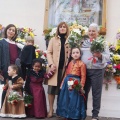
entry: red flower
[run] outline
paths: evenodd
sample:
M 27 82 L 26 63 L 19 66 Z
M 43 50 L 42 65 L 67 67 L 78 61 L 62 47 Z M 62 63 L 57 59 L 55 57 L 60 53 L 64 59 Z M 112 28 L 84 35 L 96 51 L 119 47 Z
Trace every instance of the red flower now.
M 72 89 L 74 89 L 74 87 L 76 86 L 72 85 Z
M 118 66 L 117 64 L 117 69 L 119 69 L 120 71 L 120 63 Z
M 47 54 L 46 53 L 42 54 L 46 57 L 47 57 Z
M 117 65 L 113 67 L 115 68 L 119 70 L 120 70 L 120 64 Z
M 19 102 L 17 100 L 13 100 L 12 104 L 15 105 Z
M 78 85 L 79 84 L 78 80 L 75 80 L 74 83 L 74 85 Z
M 32 106 L 32 104 L 28 104 L 28 108 L 31 108 Z

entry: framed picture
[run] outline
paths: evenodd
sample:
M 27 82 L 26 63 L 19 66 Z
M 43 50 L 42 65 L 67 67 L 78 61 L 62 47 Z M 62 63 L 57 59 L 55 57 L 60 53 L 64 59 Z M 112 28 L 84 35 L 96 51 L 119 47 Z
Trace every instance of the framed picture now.
M 104 28 L 106 25 L 106 0 L 46 0 L 45 13 L 44 29 L 49 27 L 53 27 L 58 25 L 60 22 L 64 21 L 68 23 L 69 24 L 75 21 L 76 21 L 80 24 L 84 26 L 87 26 L 93 22 L 97 23 L 98 25 L 102 25 Z

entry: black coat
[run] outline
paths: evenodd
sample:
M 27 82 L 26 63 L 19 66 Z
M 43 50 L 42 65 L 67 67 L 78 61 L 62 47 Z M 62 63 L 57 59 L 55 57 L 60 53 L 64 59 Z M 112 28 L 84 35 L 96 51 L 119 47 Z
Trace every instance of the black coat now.
M 35 51 L 35 47 L 32 45 L 27 45 L 26 47 L 25 45 L 21 53 L 20 60 L 21 58 L 21 63 L 24 63 L 25 65 L 32 64 L 33 59 L 37 58 L 36 57 Z

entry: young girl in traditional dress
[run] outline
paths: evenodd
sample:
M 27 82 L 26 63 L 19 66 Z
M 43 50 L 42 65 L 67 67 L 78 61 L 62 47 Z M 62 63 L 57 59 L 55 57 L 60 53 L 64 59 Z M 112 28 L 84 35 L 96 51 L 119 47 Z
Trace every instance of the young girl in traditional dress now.
M 52 76 L 54 73 L 54 71 L 51 71 L 47 73 L 49 74 L 45 73 L 45 72 L 42 68 L 42 61 L 39 59 L 34 59 L 33 61 L 32 68 L 33 68 L 29 73 L 27 76 L 25 86 L 25 92 L 28 94 L 32 95 L 33 97 L 32 105 L 31 108 L 27 108 L 26 111 L 27 116 L 29 117 L 44 118 L 47 116 L 47 112 L 46 101 L 45 92 L 43 86 L 43 82 L 44 78 L 48 78 L 52 77 Z
M 61 116 L 67 119 L 74 120 L 84 120 L 86 116 L 85 111 L 84 102 L 84 98 L 82 94 L 81 96 L 81 93 L 75 89 L 73 87 L 73 89 L 69 86 L 68 82 L 71 80 L 76 80 L 81 83 L 82 88 L 81 89 L 85 88 L 84 87 L 86 76 L 86 67 L 84 63 L 80 60 L 81 54 L 80 49 L 75 47 L 76 48 L 72 48 L 71 52 L 71 56 L 72 58 L 69 63 L 66 70 L 65 77 L 62 83 L 60 95 L 58 101 L 57 111 L 57 115 Z
M 0 115 L 1 117 L 5 117 L 20 118 L 25 118 L 26 116 L 25 112 L 25 108 L 24 101 L 22 95 L 22 89 L 24 82 L 22 78 L 18 76 L 18 67 L 15 65 L 10 65 L 8 68 L 8 74 L 11 78 L 11 80 L 10 80 L 5 84 L 4 89 L 7 89 L 7 91 L 3 104 Z M 17 104 L 13 104 L 10 102 L 8 102 L 10 93 L 12 92 L 10 91 L 17 92 L 20 96 L 22 98 L 17 101 Z

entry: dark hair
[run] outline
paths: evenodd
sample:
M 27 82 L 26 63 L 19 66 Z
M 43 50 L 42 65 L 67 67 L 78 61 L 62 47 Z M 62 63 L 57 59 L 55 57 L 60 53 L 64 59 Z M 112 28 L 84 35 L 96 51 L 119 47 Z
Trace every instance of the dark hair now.
M 40 64 L 42 68 L 43 59 L 37 58 L 38 59 L 34 59 L 32 63 L 32 66 L 36 65 L 34 64 L 36 63 L 40 63 Z
M 69 60 L 68 58 L 68 63 L 66 67 L 68 67 L 69 64 L 73 58 L 72 59 L 71 53 L 72 55 L 72 50 L 77 48 L 80 52 L 81 56 L 80 57 L 81 60 L 82 53 L 81 49 L 78 47 L 72 47 L 70 53 Z
M 9 65 L 9 67 L 10 67 L 17 72 L 15 73 L 18 74 L 19 73 L 19 69 L 17 65 L 13 64 Z
M 17 29 L 15 25 L 14 24 L 10 24 L 7 26 L 6 27 L 4 31 L 4 38 L 7 38 L 7 31 L 10 27 L 14 27 L 15 29 L 15 34 L 12 39 L 12 41 L 15 41 L 17 37 Z
M 66 39 L 69 35 L 69 28 L 66 22 L 63 22 L 59 23 L 59 25 L 57 27 L 56 35 L 55 35 L 57 38 L 60 33 L 59 32 L 59 27 L 63 25 L 63 23 L 66 27 L 67 31 L 65 37 Z

